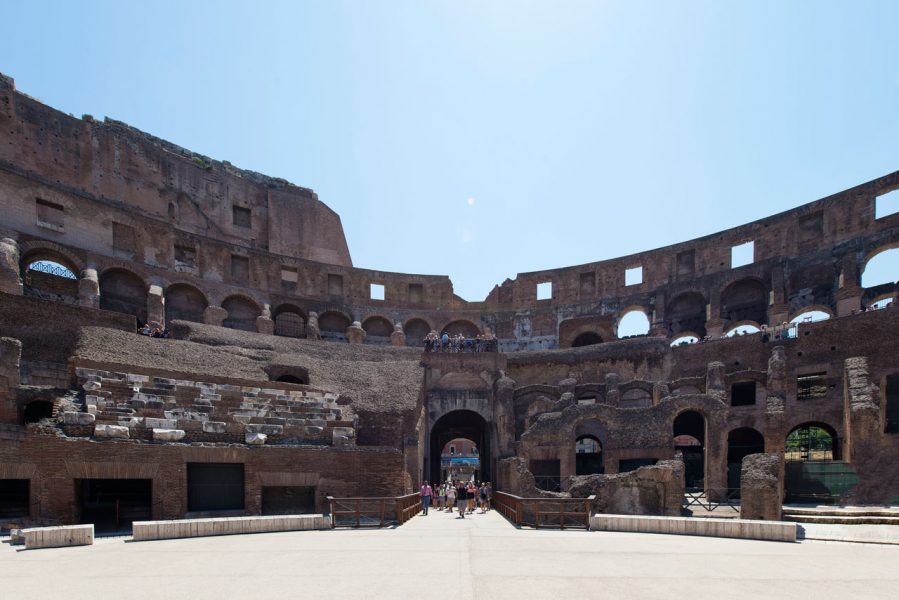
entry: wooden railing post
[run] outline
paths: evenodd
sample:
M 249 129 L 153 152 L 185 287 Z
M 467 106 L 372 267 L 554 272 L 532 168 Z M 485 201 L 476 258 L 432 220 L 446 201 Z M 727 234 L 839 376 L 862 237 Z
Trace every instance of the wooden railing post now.
M 331 527 L 334 528 L 336 527 L 335 503 L 335 499 L 331 496 L 326 497 L 329 503 L 329 508 L 331 524 Z

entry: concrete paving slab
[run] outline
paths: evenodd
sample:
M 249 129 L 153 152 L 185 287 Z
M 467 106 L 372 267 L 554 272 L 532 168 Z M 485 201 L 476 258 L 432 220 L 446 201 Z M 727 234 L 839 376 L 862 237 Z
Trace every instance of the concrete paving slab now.
M 17 598 L 96 599 L 98 589 L 120 589 L 122 597 L 157 600 L 163 581 L 166 597 L 198 599 L 267 596 L 293 598 L 417 598 L 434 593 L 457 600 L 484 598 L 490 600 L 540 598 L 663 598 L 681 594 L 698 599 L 783 598 L 810 597 L 894 598 L 899 585 L 899 546 L 810 542 L 788 543 L 631 533 L 516 529 L 495 512 L 460 519 L 434 510 L 396 529 L 308 531 L 126 543 L 119 539 L 98 539 L 94 546 L 19 552 L 7 544 L 0 545 L 0 567 L 5 589 L 14 590 Z

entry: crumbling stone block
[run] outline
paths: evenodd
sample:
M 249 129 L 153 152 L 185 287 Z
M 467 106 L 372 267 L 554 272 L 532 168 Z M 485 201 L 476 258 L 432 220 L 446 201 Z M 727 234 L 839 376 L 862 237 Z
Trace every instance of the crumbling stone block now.
M 116 425 L 102 424 L 95 425 L 94 434 L 95 437 L 117 438 L 122 438 L 126 439 L 130 437 L 130 432 L 128 427 Z
M 267 440 L 267 435 L 263 433 L 246 433 L 245 438 L 246 444 L 253 445 L 264 445 Z
M 784 467 L 782 455 L 774 454 L 752 454 L 745 457 L 742 462 L 741 473 L 741 518 L 746 519 L 781 521 L 782 517 L 782 503 L 784 491 Z
M 166 429 L 154 428 L 152 431 L 153 439 L 159 441 L 167 441 L 174 442 L 182 440 L 186 435 L 184 430 L 176 429 Z
M 93 414 L 82 412 L 70 412 L 72 411 L 62 413 L 62 420 L 64 424 L 71 425 L 89 425 L 94 423 L 96 419 L 95 415 Z

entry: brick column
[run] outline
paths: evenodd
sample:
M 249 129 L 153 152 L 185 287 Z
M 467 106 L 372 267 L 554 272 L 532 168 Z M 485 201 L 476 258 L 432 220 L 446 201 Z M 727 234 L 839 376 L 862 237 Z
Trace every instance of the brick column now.
M 79 305 L 92 308 L 99 308 L 100 293 L 99 288 L 98 273 L 95 267 L 86 267 L 80 274 L 78 282 L 79 292 Z
M 18 244 L 13 238 L 4 238 L 0 240 L 0 292 L 18 295 L 22 295 L 22 283 L 19 274 L 19 261 L 20 257 Z
M 147 321 L 151 322 L 155 321 L 161 324 L 165 324 L 165 301 L 162 287 L 158 285 L 150 285 L 148 290 L 147 299 Z

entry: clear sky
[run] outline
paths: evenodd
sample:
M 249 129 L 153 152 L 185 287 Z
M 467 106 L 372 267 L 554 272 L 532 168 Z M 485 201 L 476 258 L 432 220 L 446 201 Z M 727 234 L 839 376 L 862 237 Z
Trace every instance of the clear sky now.
M 899 2 L 551 1 L 326 1 L 56 2 L 4 0 L 0 42 L 0 71 L 15 78 L 19 89 L 65 112 L 114 118 L 208 156 L 310 187 L 341 216 L 355 266 L 393 271 L 450 275 L 458 295 L 481 301 L 493 286 L 517 273 L 602 260 L 694 238 L 785 210 L 899 169 Z

